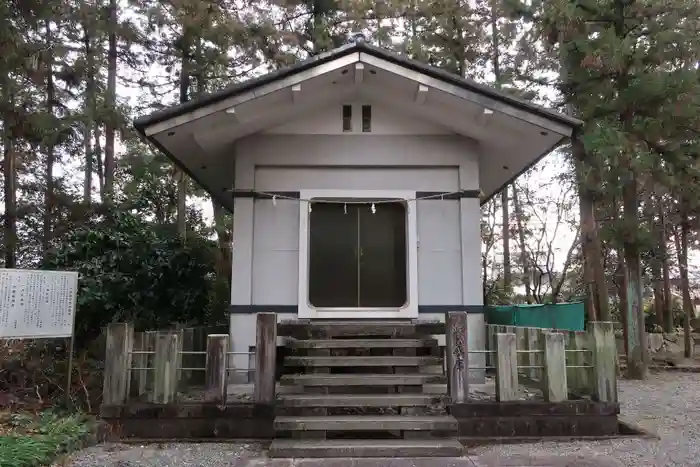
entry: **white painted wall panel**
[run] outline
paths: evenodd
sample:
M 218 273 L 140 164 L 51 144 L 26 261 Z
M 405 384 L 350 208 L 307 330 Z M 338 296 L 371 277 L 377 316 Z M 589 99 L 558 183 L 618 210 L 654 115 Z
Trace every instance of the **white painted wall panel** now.
M 473 198 L 465 198 L 460 200 L 460 214 L 462 250 L 462 286 L 463 304 L 470 305 L 483 305 L 483 293 L 481 273 L 481 235 L 480 222 L 481 216 L 480 203 L 479 199 Z
M 446 128 L 428 121 L 414 118 L 404 115 L 386 105 L 370 101 L 348 101 L 296 118 L 289 122 L 266 131 L 270 134 L 303 134 L 326 135 L 336 134 L 351 135 L 362 135 L 362 105 L 372 105 L 371 134 L 394 135 L 424 135 L 447 134 L 454 133 Z M 352 105 L 352 132 L 343 132 L 342 121 L 342 108 L 343 104 Z
M 295 201 L 275 200 L 255 200 L 253 239 L 252 296 L 252 305 L 297 305 L 298 287 L 297 283 L 299 254 L 299 203 Z
M 460 221 L 459 200 L 425 200 L 418 202 L 418 276 L 419 304 L 440 305 L 449 305 L 462 304 L 462 287 Z
M 440 167 L 445 166 L 458 168 L 460 189 L 479 189 L 478 145 L 473 141 L 457 135 L 398 135 L 392 136 L 370 135 L 278 135 L 262 134 L 244 138 L 236 143 L 236 187 L 241 188 L 253 187 L 256 166 L 296 166 L 391 167 Z
M 253 238 L 254 200 L 251 198 L 238 198 L 234 200 L 232 255 L 232 272 L 231 305 L 250 305 L 252 297 L 251 291 L 252 281 L 253 247 Z
M 343 189 L 439 191 L 455 191 L 459 189 L 459 174 L 456 167 L 430 167 L 420 168 L 388 167 L 376 168 L 368 167 L 362 168 L 340 167 L 335 168 L 323 167 L 257 167 L 255 174 L 255 189 L 261 191 L 296 191 L 306 189 Z

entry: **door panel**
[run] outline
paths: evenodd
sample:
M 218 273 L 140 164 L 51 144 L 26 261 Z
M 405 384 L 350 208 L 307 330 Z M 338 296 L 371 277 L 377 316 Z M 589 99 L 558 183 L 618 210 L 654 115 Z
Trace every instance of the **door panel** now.
M 310 242 L 309 247 L 309 303 L 316 308 L 399 308 L 407 302 L 407 289 L 406 209 L 402 203 L 377 203 L 373 214 L 370 203 L 355 204 L 315 203 L 309 215 Z
M 358 268 L 357 264 L 358 244 L 358 212 L 349 205 L 346 213 L 343 204 L 325 203 L 314 203 L 309 214 L 309 302 L 313 307 L 358 307 Z
M 406 249 L 406 235 L 405 208 L 402 203 L 377 203 L 373 214 L 371 208 L 371 204 L 360 205 L 359 215 L 360 233 L 359 240 L 360 262 L 359 266 L 360 272 L 359 286 L 361 307 L 391 308 L 403 306 L 407 300 Z

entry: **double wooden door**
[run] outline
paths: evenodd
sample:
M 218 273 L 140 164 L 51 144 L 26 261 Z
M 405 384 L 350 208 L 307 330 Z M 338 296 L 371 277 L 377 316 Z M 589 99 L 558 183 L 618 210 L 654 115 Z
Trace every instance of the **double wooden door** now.
M 309 218 L 309 303 L 316 308 L 373 308 L 377 309 L 396 308 L 403 306 L 407 300 L 406 210 L 404 203 L 376 203 L 372 210 L 372 203 L 353 204 L 313 202 Z

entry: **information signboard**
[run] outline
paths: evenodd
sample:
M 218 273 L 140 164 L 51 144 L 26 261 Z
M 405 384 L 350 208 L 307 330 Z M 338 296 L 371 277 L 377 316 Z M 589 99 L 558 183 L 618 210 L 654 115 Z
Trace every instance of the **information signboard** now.
M 73 333 L 78 283 L 78 272 L 20 269 L 0 269 L 0 339 L 47 338 L 72 337 Z

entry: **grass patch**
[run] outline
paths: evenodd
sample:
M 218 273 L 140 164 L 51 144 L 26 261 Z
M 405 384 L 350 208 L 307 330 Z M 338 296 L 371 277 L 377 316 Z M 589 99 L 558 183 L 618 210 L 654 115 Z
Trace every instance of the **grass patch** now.
M 0 415 L 0 467 L 37 467 L 50 464 L 57 456 L 81 447 L 84 440 L 90 429 L 87 419 L 80 415 L 62 414 L 50 411 L 37 414 L 12 414 L 8 413 Z

